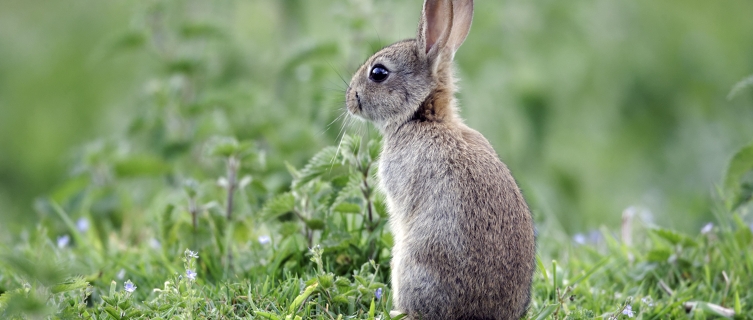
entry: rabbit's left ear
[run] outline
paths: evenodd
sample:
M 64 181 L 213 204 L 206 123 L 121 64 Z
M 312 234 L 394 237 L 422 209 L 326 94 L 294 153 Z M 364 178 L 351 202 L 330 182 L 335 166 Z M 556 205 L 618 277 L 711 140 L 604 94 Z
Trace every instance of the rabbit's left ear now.
M 445 48 L 450 35 L 453 21 L 452 16 L 452 2 L 449 0 L 425 0 L 419 25 L 417 37 L 418 45 L 421 54 L 430 61 L 434 61 L 439 56 L 441 51 Z
M 454 57 L 454 54 L 462 44 L 468 35 L 471 25 L 473 14 L 473 0 L 452 0 L 452 21 L 451 32 L 447 41 L 447 47 L 451 49 Z

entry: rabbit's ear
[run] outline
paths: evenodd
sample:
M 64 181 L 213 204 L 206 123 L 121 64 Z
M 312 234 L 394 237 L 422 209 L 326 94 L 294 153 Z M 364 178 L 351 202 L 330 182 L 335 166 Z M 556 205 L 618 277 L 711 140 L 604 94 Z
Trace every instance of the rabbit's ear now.
M 449 36 L 453 21 L 452 16 L 452 5 L 450 0 L 425 0 L 417 36 L 418 45 L 419 51 L 431 60 L 434 60 L 446 43 Z
M 448 39 L 447 46 L 452 49 L 453 55 L 465 40 L 469 32 L 471 25 L 473 14 L 473 0 L 452 0 L 452 21 L 451 32 Z

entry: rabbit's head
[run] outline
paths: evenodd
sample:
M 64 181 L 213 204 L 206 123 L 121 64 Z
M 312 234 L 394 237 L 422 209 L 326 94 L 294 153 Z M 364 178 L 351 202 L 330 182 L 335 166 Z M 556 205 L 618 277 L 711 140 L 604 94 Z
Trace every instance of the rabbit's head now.
M 371 121 L 383 131 L 391 127 L 398 127 L 402 124 L 413 119 L 435 121 L 441 121 L 455 116 L 453 95 L 455 90 L 452 72 L 452 61 L 455 53 L 465 39 L 470 29 L 473 11 L 473 0 L 425 0 L 416 38 L 395 43 L 377 52 L 364 63 L 353 77 L 346 92 L 346 104 L 350 113 Z

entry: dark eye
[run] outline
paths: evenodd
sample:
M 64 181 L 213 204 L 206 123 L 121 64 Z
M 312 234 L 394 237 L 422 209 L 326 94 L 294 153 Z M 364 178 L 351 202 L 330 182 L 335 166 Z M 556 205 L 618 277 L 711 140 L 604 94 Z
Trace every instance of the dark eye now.
M 378 65 L 373 66 L 371 70 L 369 75 L 369 79 L 375 82 L 382 82 L 388 78 L 389 74 L 389 70 L 385 69 L 387 68 L 380 64 L 376 64 Z

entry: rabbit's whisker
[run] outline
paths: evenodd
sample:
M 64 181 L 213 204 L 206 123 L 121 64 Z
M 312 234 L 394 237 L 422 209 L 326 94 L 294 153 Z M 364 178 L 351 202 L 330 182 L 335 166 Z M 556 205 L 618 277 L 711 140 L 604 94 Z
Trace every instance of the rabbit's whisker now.
M 337 70 L 330 62 L 327 62 L 327 63 L 330 67 L 338 76 L 345 85 L 347 87 L 349 86 L 348 82 L 345 79 Z

